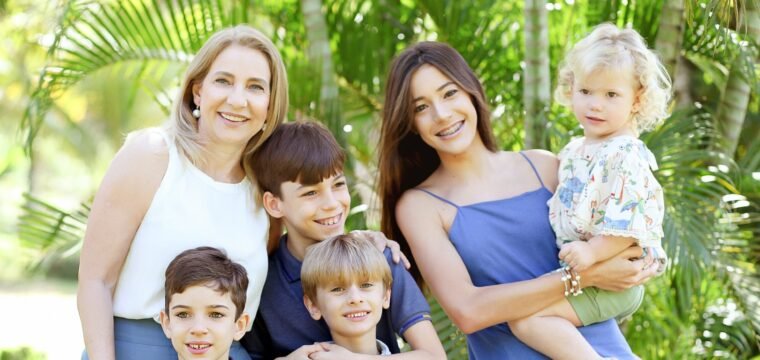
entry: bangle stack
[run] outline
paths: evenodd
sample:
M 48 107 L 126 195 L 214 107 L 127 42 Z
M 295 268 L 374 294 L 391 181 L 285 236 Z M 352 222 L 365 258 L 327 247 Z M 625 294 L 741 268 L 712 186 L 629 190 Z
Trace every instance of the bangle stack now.
M 581 276 L 577 272 L 573 270 L 568 266 L 563 266 L 558 269 L 554 271 L 562 273 L 560 278 L 564 285 L 564 294 L 566 297 L 570 295 L 577 296 L 583 293 L 581 286 Z

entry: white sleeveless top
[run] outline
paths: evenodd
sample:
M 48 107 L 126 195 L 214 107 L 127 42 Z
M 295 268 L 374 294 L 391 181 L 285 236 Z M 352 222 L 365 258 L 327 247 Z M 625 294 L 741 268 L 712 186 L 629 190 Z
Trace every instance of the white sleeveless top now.
M 154 130 L 160 132 L 168 146 L 169 160 L 166 172 L 147 212 L 135 235 L 119 277 L 113 300 L 114 316 L 130 319 L 158 318 L 159 312 L 164 306 L 164 289 L 165 271 L 169 263 L 182 251 L 201 246 L 210 246 L 223 249 L 232 260 L 244 266 L 248 274 L 249 284 L 245 309 L 253 318 L 257 310 L 268 267 L 266 244 L 268 220 L 263 209 L 257 208 L 253 200 L 251 184 L 247 178 L 236 184 L 217 182 L 189 162 L 178 150 L 164 130 Z

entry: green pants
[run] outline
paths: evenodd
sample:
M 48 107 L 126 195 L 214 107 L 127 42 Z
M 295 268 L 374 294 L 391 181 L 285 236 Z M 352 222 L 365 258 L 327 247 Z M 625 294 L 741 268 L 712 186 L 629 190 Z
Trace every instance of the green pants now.
M 580 320 L 584 326 L 604 321 L 613 318 L 621 319 L 634 313 L 642 303 L 644 292 L 643 286 L 639 285 L 620 292 L 614 292 L 591 287 L 583 289 L 583 293 L 577 296 L 568 296 L 567 298 Z

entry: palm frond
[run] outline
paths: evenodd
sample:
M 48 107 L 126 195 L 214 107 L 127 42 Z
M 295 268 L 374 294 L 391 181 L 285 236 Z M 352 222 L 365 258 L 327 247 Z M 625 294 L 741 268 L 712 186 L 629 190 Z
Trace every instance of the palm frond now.
M 417 11 L 402 2 L 348 1 L 333 1 L 326 14 L 326 19 L 334 46 L 335 71 L 344 83 L 353 90 L 378 101 L 384 87 L 385 75 L 390 62 L 398 51 L 415 38 L 414 27 L 409 25 L 414 19 Z
M 722 196 L 736 192 L 732 179 L 724 172 L 720 171 L 712 164 L 721 164 L 725 162 L 721 154 L 709 150 L 718 135 L 713 127 L 709 114 L 701 112 L 679 112 L 672 115 L 663 126 L 643 138 L 658 159 L 660 169 L 655 173 L 666 195 L 666 217 L 664 246 L 675 266 L 695 270 L 678 273 L 689 277 L 683 281 L 690 293 L 701 281 L 699 267 L 711 266 L 712 258 L 711 253 L 717 246 L 714 236 L 719 230 L 714 228 L 719 222 Z
M 623 19 L 618 25 L 625 26 L 629 24 L 640 33 L 642 37 L 646 40 L 647 44 L 654 46 L 659 28 L 660 16 L 662 13 L 665 2 L 654 0 L 647 0 L 649 1 L 626 2 Z
M 248 19 L 250 10 L 237 2 L 224 3 L 213 0 L 176 1 L 134 0 L 111 2 L 97 2 L 80 0 L 71 2 L 64 1 L 53 44 L 48 55 L 48 64 L 43 68 L 22 120 L 22 126 L 28 151 L 40 127 L 44 116 L 61 93 L 103 68 L 121 66 L 119 71 L 134 75 L 124 78 L 134 83 L 133 89 L 139 89 L 145 79 L 161 78 L 166 69 L 166 64 L 186 64 L 213 32 L 236 21 Z
M 586 20 L 590 27 L 605 22 L 609 22 L 616 23 L 620 15 L 619 13 L 621 2 L 620 0 L 607 1 L 599 0 L 590 0 L 586 13 Z
M 70 257 L 78 254 L 81 247 L 87 220 L 90 210 L 89 203 L 82 203 L 77 210 L 71 211 L 63 210 L 28 193 L 24 195 L 25 202 L 21 209 L 23 213 L 19 216 L 18 229 L 19 240 L 24 247 L 39 250 L 43 255 L 33 267 L 44 270 L 46 265 L 57 259 Z
M 687 1 L 687 26 L 684 32 L 684 42 L 683 49 L 688 53 L 700 54 L 702 60 L 711 59 L 715 62 L 725 65 L 731 65 L 733 59 L 739 58 L 742 65 L 741 74 L 751 86 L 758 90 L 758 75 L 755 70 L 755 65 L 758 54 L 758 40 L 753 38 L 746 25 L 741 26 L 737 21 L 745 17 L 749 7 L 759 8 L 760 4 L 759 0 L 735 1 L 713 0 L 706 4 L 694 5 Z
M 629 332 L 627 337 L 638 354 L 646 358 L 692 357 L 702 354 L 709 357 L 757 350 L 757 345 L 751 342 L 758 330 L 749 325 L 757 323 L 758 299 L 751 291 L 760 287 L 754 267 L 746 265 L 757 261 L 757 234 L 745 227 L 758 227 L 758 220 L 746 220 L 745 212 L 735 206 L 735 200 L 744 198 L 736 186 L 738 168 L 734 162 L 719 152 L 709 150 L 719 137 L 709 113 L 701 111 L 681 111 L 673 114 L 663 126 L 643 138 L 658 158 L 660 167 L 656 174 L 666 194 L 666 216 L 664 245 L 672 263 L 665 275 L 647 285 L 648 300 L 632 321 L 633 332 Z M 747 317 L 746 326 L 722 327 L 713 320 L 722 316 L 718 305 L 730 302 L 739 304 L 736 313 Z M 668 345 L 654 348 L 644 345 L 654 340 L 649 334 L 653 331 L 658 334 L 674 334 L 666 337 Z M 718 345 L 712 337 L 712 331 L 717 331 Z M 666 309 L 670 309 L 671 313 L 662 313 Z

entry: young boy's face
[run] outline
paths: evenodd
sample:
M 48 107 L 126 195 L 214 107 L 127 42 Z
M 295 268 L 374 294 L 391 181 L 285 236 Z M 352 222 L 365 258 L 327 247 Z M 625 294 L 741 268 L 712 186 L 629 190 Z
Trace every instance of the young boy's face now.
M 350 207 L 350 197 L 345 176 L 340 173 L 324 179 L 318 184 L 307 185 L 296 182 L 285 182 L 281 184 L 281 197 L 279 198 L 267 192 L 264 196 L 264 203 L 267 210 L 272 216 L 283 219 L 288 231 L 289 241 L 301 242 L 307 246 L 344 232 L 344 226 Z
M 375 329 L 382 315 L 382 310 L 389 308 L 391 292 L 389 287 L 387 290 L 381 281 L 353 281 L 348 284 L 331 284 L 327 286 L 318 286 L 316 293 L 316 304 L 305 297 L 304 302 L 313 319 L 318 320 L 323 316 L 330 329 L 334 341 L 341 343 L 341 339 L 353 339 L 367 334 Z
M 235 319 L 236 308 L 231 299 L 231 293 L 223 294 L 205 285 L 189 286 L 184 292 L 172 295 L 169 306 L 169 313 L 161 312 L 161 322 L 165 335 L 170 338 L 173 346 L 179 355 L 179 359 L 228 359 L 231 345 L 233 340 L 239 340 L 244 334 L 249 321 L 249 314 L 242 313 L 239 319 Z

